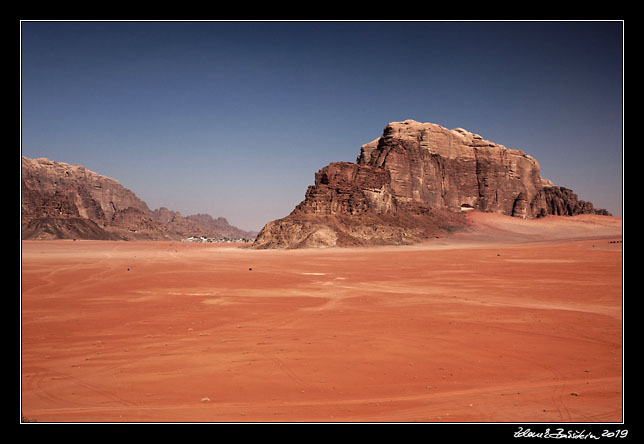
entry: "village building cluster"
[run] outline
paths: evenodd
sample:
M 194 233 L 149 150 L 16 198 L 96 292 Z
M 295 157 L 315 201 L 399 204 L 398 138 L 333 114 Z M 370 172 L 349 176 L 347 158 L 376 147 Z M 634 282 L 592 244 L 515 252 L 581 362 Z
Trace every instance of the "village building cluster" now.
M 182 242 L 187 242 L 210 243 L 243 243 L 254 242 L 255 238 L 230 238 L 226 237 L 218 238 L 211 238 L 204 236 L 192 236 L 188 238 L 181 239 Z

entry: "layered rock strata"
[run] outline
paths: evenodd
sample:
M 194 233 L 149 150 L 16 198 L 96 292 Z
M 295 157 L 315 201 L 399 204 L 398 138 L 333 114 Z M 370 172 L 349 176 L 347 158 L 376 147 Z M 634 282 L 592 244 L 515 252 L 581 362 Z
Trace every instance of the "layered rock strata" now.
M 570 215 L 595 212 L 606 214 L 605 210 L 595 210 L 591 203 L 582 201 L 572 192 L 542 179 L 538 162 L 521 150 L 507 148 L 460 128 L 450 130 L 439 125 L 409 120 L 387 124 L 381 137 L 362 146 L 355 163 L 343 162 L 332 163 L 315 173 L 315 185 L 308 188 L 304 200 L 287 217 L 269 223 L 260 232 L 254 244 L 255 248 L 285 248 L 416 243 L 434 236 L 443 236 L 466 226 L 463 211 L 473 209 L 524 218 L 542 217 L 549 214 Z
M 52 161 L 47 159 L 30 159 L 22 156 L 21 193 L 22 239 L 84 239 L 107 240 L 176 240 L 191 236 L 202 236 L 214 238 L 231 238 L 252 237 L 256 234 L 244 231 L 232 226 L 223 218 L 214 219 L 208 215 L 199 215 L 184 217 L 179 213 L 163 208 L 151 211 L 145 202 L 112 178 L 100 175 L 81 166 Z

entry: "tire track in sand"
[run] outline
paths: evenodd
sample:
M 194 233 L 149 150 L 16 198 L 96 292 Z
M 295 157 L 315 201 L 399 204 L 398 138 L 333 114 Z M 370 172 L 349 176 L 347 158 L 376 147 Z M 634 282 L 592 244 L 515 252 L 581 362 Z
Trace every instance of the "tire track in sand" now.
M 212 402 L 200 405 L 198 401 L 191 404 L 164 405 L 156 406 L 134 405 L 119 407 L 115 406 L 105 407 L 61 407 L 45 409 L 36 409 L 25 412 L 26 416 L 36 418 L 40 415 L 47 414 L 59 415 L 70 414 L 95 414 L 117 412 L 128 415 L 133 418 L 137 411 L 143 412 L 188 410 L 195 409 L 219 409 L 218 414 L 222 414 L 221 409 L 230 409 L 223 414 L 235 415 L 238 410 L 261 409 L 272 410 L 276 408 L 363 405 L 383 404 L 401 402 L 434 401 L 442 408 L 453 399 L 456 404 L 462 404 L 462 399 L 471 399 L 475 396 L 483 397 L 503 394 L 517 389 L 517 383 L 511 383 L 491 387 L 455 390 L 417 395 L 412 395 L 381 397 L 367 397 L 363 398 L 290 401 L 250 402 Z M 551 386 L 551 382 L 540 381 L 529 384 L 521 384 L 522 389 L 546 389 Z M 571 422 L 576 420 L 564 404 L 561 412 L 562 422 Z M 392 410 L 382 410 L 382 416 L 391 420 L 400 420 Z M 594 382 L 610 382 L 621 381 L 621 377 L 606 377 L 590 380 Z M 591 416 L 604 418 L 611 413 L 617 413 L 614 409 L 609 412 Z M 571 384 L 584 382 L 588 379 L 567 380 Z M 556 384 L 555 390 L 556 394 L 560 394 L 562 384 Z M 580 416 L 588 416 L 575 412 Z M 359 412 L 355 414 L 360 417 Z
M 98 394 L 109 401 L 117 403 L 122 406 L 136 406 L 137 404 L 116 395 L 110 388 L 103 385 L 88 382 L 82 378 L 50 370 L 38 369 L 35 373 L 31 374 L 25 381 L 22 388 L 23 396 L 26 391 L 31 392 L 39 399 L 57 404 L 76 404 L 81 408 L 82 402 L 70 400 L 69 398 L 59 395 L 50 387 L 60 385 L 66 385 L 75 386 Z M 65 393 L 72 393 L 72 390 L 66 390 Z M 52 380 L 57 382 L 52 384 Z

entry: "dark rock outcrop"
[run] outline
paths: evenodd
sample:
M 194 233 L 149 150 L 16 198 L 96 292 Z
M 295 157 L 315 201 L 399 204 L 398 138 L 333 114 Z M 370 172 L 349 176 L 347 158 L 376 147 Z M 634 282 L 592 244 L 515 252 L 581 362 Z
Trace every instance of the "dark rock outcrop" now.
M 466 225 L 462 210 L 474 209 L 524 218 L 542 217 L 548 214 L 569 215 L 597 212 L 590 203 L 579 200 L 571 191 L 542 180 L 538 162 L 522 151 L 504 147 L 460 128 L 449 130 L 439 125 L 408 120 L 387 124 L 381 137 L 362 146 L 355 163 L 341 162 L 328 165 L 315 174 L 315 185 L 308 188 L 304 200 L 286 217 L 269 223 L 260 232 L 254 244 L 255 248 L 295 248 L 307 246 L 341 246 L 415 243 L 431 237 L 446 235 Z
M 545 205 L 545 214 L 560 215 L 593 214 L 610 215 L 607 211 L 602 209 L 596 210 L 591 202 L 579 200 L 577 195 L 571 190 L 563 187 L 549 186 L 545 186 L 542 191 Z

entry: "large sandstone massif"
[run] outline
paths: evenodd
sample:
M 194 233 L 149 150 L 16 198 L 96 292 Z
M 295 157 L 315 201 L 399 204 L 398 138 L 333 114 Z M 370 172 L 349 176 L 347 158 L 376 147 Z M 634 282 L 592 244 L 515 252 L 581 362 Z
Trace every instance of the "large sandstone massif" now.
M 216 218 L 203 214 L 184 217 L 180 213 L 163 208 L 151 211 L 145 202 L 114 179 L 100 175 L 81 166 L 52 161 L 47 159 L 30 159 L 23 156 L 21 184 L 22 200 L 22 239 L 85 239 L 108 240 L 176 240 L 192 236 L 204 236 L 210 238 L 253 238 L 256 233 L 246 232 L 228 224 L 225 218 Z
M 591 203 L 580 200 L 571 190 L 557 186 L 541 178 L 538 162 L 526 153 L 491 142 L 461 128 L 450 130 L 439 125 L 406 120 L 387 124 L 381 137 L 362 146 L 356 162 L 334 162 L 315 173 L 315 185 L 309 187 L 304 200 L 286 217 L 269 223 L 261 230 L 254 244 L 255 248 L 293 248 L 308 247 L 409 244 L 448 234 L 466 227 L 465 212 L 473 209 L 524 218 L 536 218 L 551 215 L 569 216 L 588 213 L 609 214 L 604 210 L 595 210 Z

